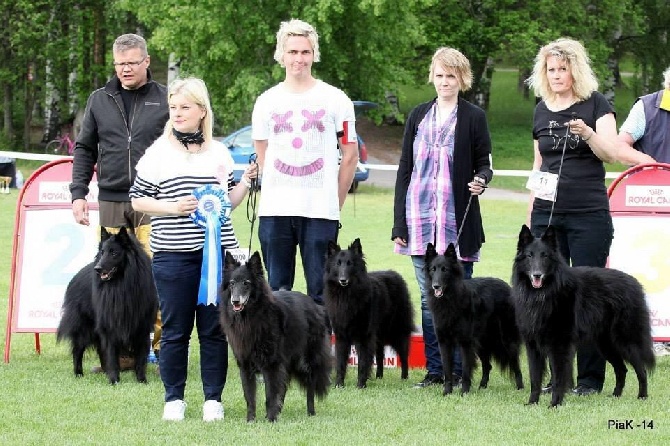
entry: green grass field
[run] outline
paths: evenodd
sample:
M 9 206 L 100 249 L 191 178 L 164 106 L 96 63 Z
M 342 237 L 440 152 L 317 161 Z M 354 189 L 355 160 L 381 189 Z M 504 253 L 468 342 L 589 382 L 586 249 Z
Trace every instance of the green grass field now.
M 372 380 L 366 390 L 355 389 L 356 370 L 349 368 L 345 389 L 333 389 L 325 400 L 316 402 L 317 417 L 307 417 L 304 394 L 295 386 L 290 387 L 279 423 L 273 424 L 264 421 L 263 387 L 259 386 L 258 422 L 248 425 L 245 420 L 245 406 L 238 373 L 231 353 L 227 384 L 223 396 L 227 418 L 221 423 L 206 424 L 201 421 L 202 396 L 197 338 L 192 340 L 186 398 L 188 405 L 185 423 L 162 422 L 163 388 L 154 366 L 150 365 L 148 385 L 136 383 L 132 372 L 124 372 L 119 386 L 110 386 L 104 376 L 88 374 L 79 379 L 74 378 L 67 344 L 57 345 L 53 334 L 41 334 L 42 354 L 35 354 L 33 334 L 13 333 L 10 364 L 1 363 L 0 445 L 78 445 L 82 444 L 177 445 L 233 444 L 246 445 L 434 445 L 443 444 L 540 445 L 549 444 L 572 445 L 661 445 L 670 442 L 670 357 L 660 358 L 655 372 L 650 379 L 649 400 L 636 400 L 637 381 L 632 371 L 628 375 L 628 384 L 620 400 L 608 396 L 613 387 L 613 374 L 609 365 L 604 394 L 591 397 L 566 397 L 566 405 L 554 410 L 548 409 L 549 397 L 544 395 L 539 406 L 525 406 L 529 390 L 515 391 L 511 382 L 494 369 L 488 390 L 475 390 L 466 396 L 441 396 L 441 388 L 413 389 L 412 385 L 423 377 L 425 370 L 411 370 L 409 381 L 399 380 L 399 369 L 387 369 L 384 380 Z M 392 192 L 362 184 L 358 193 L 349 197 L 342 216 L 341 245 L 360 237 L 370 270 L 392 268 L 400 272 L 409 283 L 418 317 L 418 293 L 409 258 L 393 254 L 390 233 L 392 218 Z M 482 260 L 475 268 L 475 276 L 489 275 L 509 280 L 518 231 L 525 217 L 526 203 L 490 200 L 484 197 L 482 207 L 487 240 L 482 252 Z M 17 191 L 0 196 L 0 296 L 8 296 L 14 211 Z M 250 225 L 246 220 L 245 209 L 241 207 L 234 212 L 234 225 L 242 246 L 249 244 Z M 645 423 L 646 429 L 618 430 L 608 428 L 608 421 L 632 419 L 635 425 Z M 0 320 L 6 324 L 7 299 L 1 299 Z M 85 372 L 97 362 L 93 354 L 85 357 Z M 521 360 L 525 383 L 528 387 L 525 355 Z M 251 250 L 259 249 L 255 233 Z M 296 289 L 304 290 L 304 281 L 300 279 Z

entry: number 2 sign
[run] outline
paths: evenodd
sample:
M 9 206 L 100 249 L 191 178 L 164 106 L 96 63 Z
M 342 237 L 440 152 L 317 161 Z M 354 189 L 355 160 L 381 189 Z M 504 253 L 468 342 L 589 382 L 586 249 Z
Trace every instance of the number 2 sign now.
M 93 261 L 98 245 L 98 235 L 97 180 L 93 178 L 88 197 L 90 226 L 78 225 L 74 220 L 71 208 L 71 196 L 68 189 L 72 173 L 72 159 L 61 159 L 44 165 L 27 180 L 19 194 L 13 239 L 12 262 L 4 360 L 9 363 L 11 332 L 34 332 L 36 336 L 36 348 L 39 353 L 39 332 L 55 332 L 60 321 L 62 301 L 69 281 L 84 265 Z

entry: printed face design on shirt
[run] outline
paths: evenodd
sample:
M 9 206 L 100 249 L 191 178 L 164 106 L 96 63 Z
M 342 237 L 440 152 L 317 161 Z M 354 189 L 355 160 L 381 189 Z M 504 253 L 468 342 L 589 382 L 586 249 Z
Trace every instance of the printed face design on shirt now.
M 274 129 L 274 133 L 277 134 L 284 132 L 288 132 L 289 133 L 293 131 L 293 126 L 287 121 L 292 117 L 293 113 L 292 111 L 289 111 L 283 115 L 277 114 L 273 114 L 272 118 L 275 122 Z
M 303 119 L 299 118 L 293 122 L 290 121 L 293 116 L 293 112 L 289 111 L 283 114 L 277 113 L 273 114 L 272 118 L 275 123 L 273 130 L 279 143 L 277 147 L 278 155 L 274 162 L 275 169 L 284 174 L 294 177 L 304 177 L 316 173 L 324 168 L 324 160 L 322 156 L 323 138 L 326 128 L 323 121 L 326 114 L 324 108 L 315 111 L 304 109 L 300 112 Z M 312 151 L 316 156 L 310 156 Z M 299 125 L 294 127 L 294 123 Z

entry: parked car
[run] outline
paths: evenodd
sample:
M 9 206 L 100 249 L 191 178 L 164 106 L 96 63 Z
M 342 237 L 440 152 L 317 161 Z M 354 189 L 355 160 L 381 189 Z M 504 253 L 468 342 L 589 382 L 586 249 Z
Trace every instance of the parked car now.
M 216 138 L 228 147 L 235 163 L 234 176 L 234 182 L 239 182 L 245 168 L 251 161 L 255 155 L 251 133 L 251 125 L 243 127 L 224 137 Z M 367 149 L 363 140 L 358 134 L 359 156 L 359 160 L 350 192 L 354 191 L 358 188 L 359 182 L 368 180 L 369 172 L 365 165 L 368 159 Z M 365 101 L 353 101 L 357 118 L 366 111 L 377 107 L 376 103 Z

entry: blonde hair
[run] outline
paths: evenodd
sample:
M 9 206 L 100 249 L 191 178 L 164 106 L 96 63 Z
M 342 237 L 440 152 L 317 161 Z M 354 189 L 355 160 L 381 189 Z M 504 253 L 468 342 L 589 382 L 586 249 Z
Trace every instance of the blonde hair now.
M 430 68 L 428 81 L 433 83 L 435 69 L 438 64 L 444 69 L 450 68 L 455 70 L 457 79 L 458 79 L 461 91 L 466 91 L 470 89 L 472 85 L 472 73 L 469 61 L 460 51 L 449 47 L 441 47 L 433 55 Z
M 299 19 L 292 19 L 289 21 L 282 22 L 276 36 L 277 43 L 274 58 L 283 68 L 284 66 L 283 59 L 286 42 L 290 36 L 302 36 L 307 38 L 311 45 L 313 50 L 314 62 L 320 62 L 320 55 L 318 39 L 319 36 L 313 26 Z
M 532 74 L 526 82 L 534 90 L 535 94 L 544 100 L 554 99 L 556 95 L 551 89 L 547 74 L 547 58 L 554 56 L 565 61 L 573 79 L 572 92 L 580 101 L 589 98 L 593 92 L 598 90 L 598 82 L 590 64 L 590 59 L 583 45 L 578 41 L 567 38 L 559 38 L 542 47 L 536 56 Z
M 191 77 L 183 79 L 177 79 L 170 83 L 168 90 L 168 103 L 174 95 L 180 94 L 188 100 L 194 103 L 207 112 L 201 122 L 200 129 L 202 131 L 206 144 L 212 140 L 213 128 L 213 114 L 210 102 L 208 91 L 204 81 L 198 78 Z M 166 124 L 164 133 L 165 137 L 171 134 L 173 127 L 172 119 L 169 119 Z

